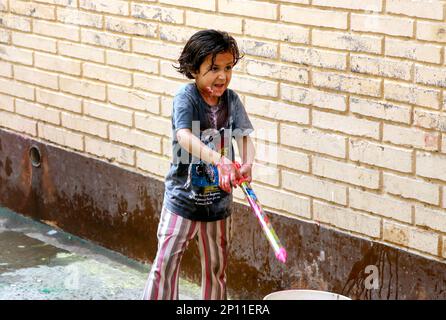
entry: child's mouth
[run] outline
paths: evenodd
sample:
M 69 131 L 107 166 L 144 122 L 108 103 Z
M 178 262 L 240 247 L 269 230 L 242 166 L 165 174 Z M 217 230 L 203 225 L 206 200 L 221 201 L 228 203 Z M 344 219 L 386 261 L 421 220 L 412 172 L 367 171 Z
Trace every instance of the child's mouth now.
M 225 85 L 223 84 L 215 84 L 214 87 L 216 87 L 218 89 L 223 89 Z

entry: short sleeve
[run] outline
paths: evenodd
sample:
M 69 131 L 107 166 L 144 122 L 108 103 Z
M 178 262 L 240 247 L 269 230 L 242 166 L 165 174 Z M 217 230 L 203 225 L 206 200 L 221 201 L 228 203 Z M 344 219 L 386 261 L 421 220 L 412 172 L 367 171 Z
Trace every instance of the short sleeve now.
M 185 128 L 192 129 L 193 111 L 194 106 L 191 98 L 186 92 L 182 91 L 174 97 L 173 106 L 172 121 L 174 129 L 177 130 Z
M 244 106 L 239 97 L 235 92 L 232 92 L 232 104 L 233 120 L 232 135 L 235 139 L 243 136 L 247 136 L 252 133 L 254 129 L 246 111 Z

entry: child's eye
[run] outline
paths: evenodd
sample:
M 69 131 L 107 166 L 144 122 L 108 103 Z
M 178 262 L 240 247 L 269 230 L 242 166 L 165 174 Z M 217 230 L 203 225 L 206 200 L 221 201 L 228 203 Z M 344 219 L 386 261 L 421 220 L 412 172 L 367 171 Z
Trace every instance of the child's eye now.
M 228 71 L 232 69 L 232 66 L 226 66 L 226 70 Z

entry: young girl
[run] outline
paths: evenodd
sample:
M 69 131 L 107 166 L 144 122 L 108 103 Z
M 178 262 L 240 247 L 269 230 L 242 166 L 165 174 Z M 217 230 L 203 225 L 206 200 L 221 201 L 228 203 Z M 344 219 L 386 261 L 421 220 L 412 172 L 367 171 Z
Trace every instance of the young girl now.
M 225 32 L 213 30 L 203 30 L 194 34 L 187 42 L 179 59 L 178 71 L 194 81 L 181 87 L 174 98 L 172 118 L 173 138 L 173 160 L 165 181 L 165 195 L 157 234 L 158 240 L 158 250 L 149 275 L 143 295 L 143 299 L 178 299 L 178 286 L 179 268 L 182 256 L 190 240 L 198 235 L 198 245 L 201 257 L 202 275 L 202 299 L 226 299 L 226 271 L 230 230 L 230 221 L 232 197 L 232 187 L 236 187 L 239 180 L 243 177 L 251 181 L 251 172 L 254 155 L 254 147 L 249 135 L 254 129 L 237 94 L 228 87 L 231 80 L 232 70 L 241 57 L 235 39 Z M 242 162 L 240 170 L 233 165 L 234 157 L 232 138 L 236 139 Z

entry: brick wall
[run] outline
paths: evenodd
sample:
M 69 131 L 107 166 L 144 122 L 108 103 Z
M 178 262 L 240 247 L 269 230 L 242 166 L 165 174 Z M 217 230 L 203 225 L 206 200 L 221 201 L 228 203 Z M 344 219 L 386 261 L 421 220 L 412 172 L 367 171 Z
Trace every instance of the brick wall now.
M 322 224 L 358 236 L 394 245 L 439 260 L 446 258 L 446 58 L 446 1 L 410 0 L 309 0 L 259 1 L 237 0 L 36 0 L 32 1 L 0 0 L 0 127 L 114 163 L 119 166 L 162 180 L 169 165 L 170 153 L 170 120 L 173 96 L 179 85 L 186 82 L 172 67 L 188 37 L 201 28 L 225 29 L 235 37 L 246 56 L 236 68 L 231 87 L 239 92 L 256 128 L 257 161 L 254 174 L 256 191 L 264 207 L 274 212 Z M 239 202 L 243 197 L 238 189 L 235 194 Z

